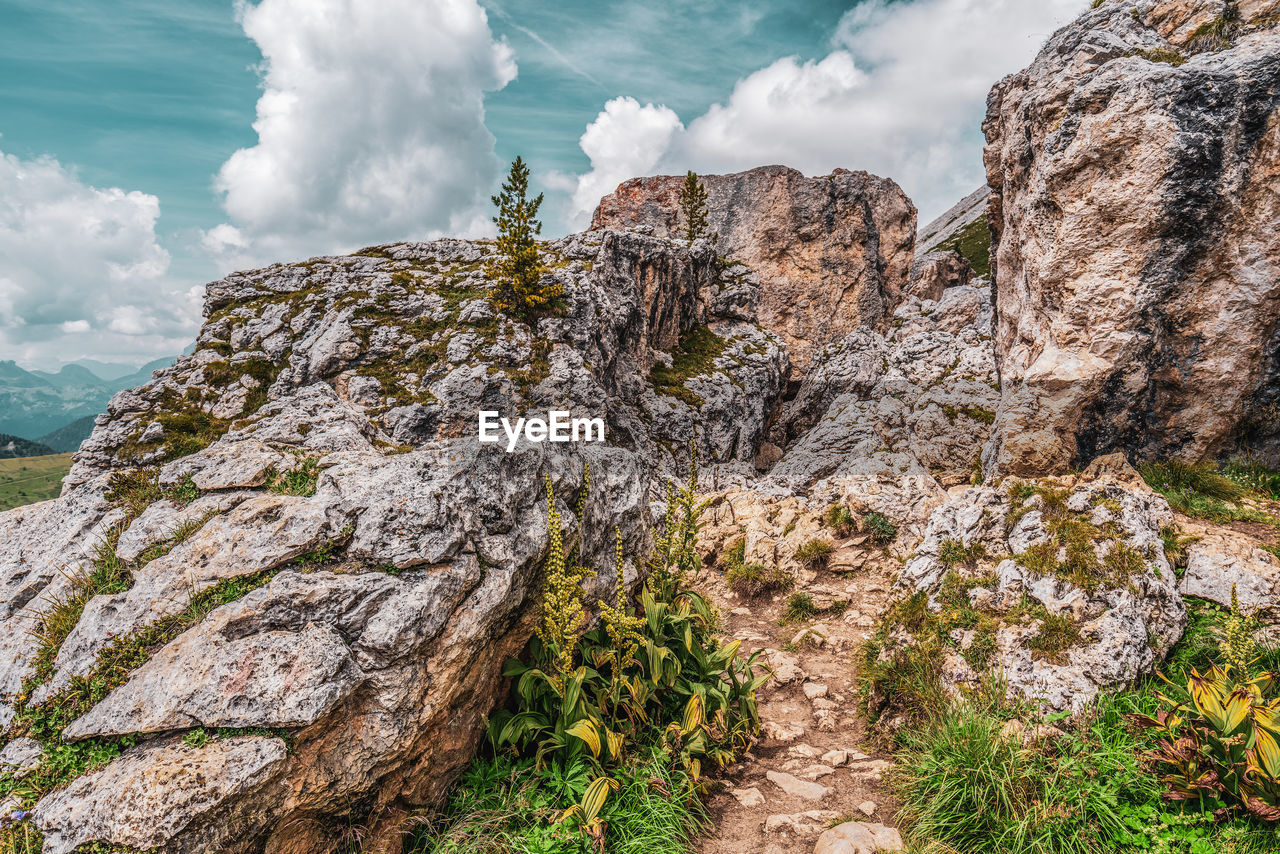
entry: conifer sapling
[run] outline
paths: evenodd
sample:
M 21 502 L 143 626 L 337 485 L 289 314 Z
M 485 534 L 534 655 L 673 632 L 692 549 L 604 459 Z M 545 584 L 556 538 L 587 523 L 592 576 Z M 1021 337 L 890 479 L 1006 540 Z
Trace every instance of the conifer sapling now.
M 496 250 L 486 268 L 486 275 L 495 282 L 490 301 L 495 310 L 532 321 L 549 307 L 564 291 L 560 284 L 540 285 L 540 279 L 548 270 L 539 255 L 536 237 L 543 226 L 536 215 L 543 200 L 542 194 L 531 200 L 527 198 L 529 170 L 519 155 L 512 164 L 507 180 L 502 185 L 500 194 L 490 198 L 499 211 L 493 220 L 498 227 Z
M 696 173 L 690 170 L 686 175 L 679 197 L 679 206 L 685 226 L 685 235 L 689 244 L 706 235 L 707 223 L 707 191 L 700 181 Z

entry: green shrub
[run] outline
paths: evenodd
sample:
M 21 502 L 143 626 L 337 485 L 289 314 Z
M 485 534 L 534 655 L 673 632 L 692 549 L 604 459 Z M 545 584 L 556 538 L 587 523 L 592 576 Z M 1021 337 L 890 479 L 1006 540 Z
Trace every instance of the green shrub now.
M 820 612 L 809 593 L 794 593 L 789 596 L 784 610 L 782 619 L 783 623 L 801 622 L 811 619 Z
M 737 594 L 753 598 L 769 593 L 784 592 L 793 588 L 795 584 L 795 578 L 788 572 L 777 566 L 766 568 L 763 564 L 757 563 L 745 564 L 739 563 L 731 566 L 725 576 L 726 583 Z
M 838 503 L 834 503 L 827 507 L 823 517 L 824 524 L 835 532 L 838 537 L 844 538 L 850 535 L 854 527 L 855 522 L 852 512 L 846 507 Z
M 813 538 L 798 546 L 794 554 L 795 559 L 802 565 L 808 568 L 820 567 L 825 565 L 833 551 L 833 546 L 830 540 L 819 538 Z
M 884 515 L 873 510 L 865 516 L 863 522 L 866 529 L 870 535 L 872 542 L 881 545 L 885 545 L 896 539 L 898 532 L 897 526 Z

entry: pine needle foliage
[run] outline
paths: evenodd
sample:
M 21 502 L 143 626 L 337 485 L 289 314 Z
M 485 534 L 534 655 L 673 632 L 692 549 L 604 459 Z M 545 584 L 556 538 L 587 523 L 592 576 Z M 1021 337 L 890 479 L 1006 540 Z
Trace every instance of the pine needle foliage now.
M 686 175 L 680 191 L 679 200 L 679 207 L 685 230 L 685 236 L 689 244 L 706 235 L 708 222 L 707 213 L 707 192 L 696 173 L 690 169 Z
M 544 194 L 528 199 L 529 168 L 520 157 L 516 157 L 499 194 L 490 198 L 499 211 L 493 220 L 498 227 L 496 250 L 486 267 L 486 275 L 495 282 L 489 301 L 495 310 L 531 322 L 550 309 L 563 292 L 562 286 L 554 283 L 543 285 L 540 278 L 549 271 L 540 258 L 537 241 L 542 225 L 537 216 Z

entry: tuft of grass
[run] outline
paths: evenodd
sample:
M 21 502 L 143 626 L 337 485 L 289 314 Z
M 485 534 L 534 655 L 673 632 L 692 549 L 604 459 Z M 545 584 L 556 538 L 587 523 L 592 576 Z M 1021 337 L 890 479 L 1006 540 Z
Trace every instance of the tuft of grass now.
M 897 526 L 886 516 L 873 510 L 864 517 L 863 524 L 870 535 L 871 541 L 879 545 L 886 545 L 896 539 L 898 532 Z
M 770 592 L 784 592 L 795 586 L 795 579 L 791 574 L 776 566 L 768 568 L 758 563 L 743 564 L 739 563 L 731 566 L 725 576 L 726 582 L 735 593 L 753 598 Z
M 319 463 L 318 459 L 304 455 L 300 452 L 294 452 L 299 461 L 294 468 L 282 472 L 270 471 L 268 477 L 268 488 L 272 493 L 299 496 L 311 496 L 315 494 L 319 477 Z
M 831 528 L 838 538 L 847 538 L 852 532 L 855 525 L 855 520 L 851 511 L 843 505 L 838 503 L 833 503 L 826 508 L 823 517 L 823 521 L 826 527 Z
M 782 624 L 807 621 L 817 616 L 820 611 L 810 594 L 802 592 L 791 594 L 788 598 L 782 617 Z
M 802 565 L 808 568 L 824 567 L 833 551 L 832 541 L 822 538 L 815 538 L 807 541 L 797 548 L 794 554 L 795 559 Z
M 939 561 L 949 568 L 962 564 L 971 566 L 986 556 L 986 550 L 984 545 L 980 543 L 973 543 L 966 547 L 960 541 L 949 537 L 940 544 L 938 557 Z
M 1045 659 L 1061 664 L 1061 654 L 1066 650 L 1082 643 L 1083 639 L 1077 625 L 1069 616 L 1050 613 L 1046 613 L 1041 620 L 1040 626 L 1036 635 L 1028 640 L 1027 647 L 1033 651 L 1032 659 Z

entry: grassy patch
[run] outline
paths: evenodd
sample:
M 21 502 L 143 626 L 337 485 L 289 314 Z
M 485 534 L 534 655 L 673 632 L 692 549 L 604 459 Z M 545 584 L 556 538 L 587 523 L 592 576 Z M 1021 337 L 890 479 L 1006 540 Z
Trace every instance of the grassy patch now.
M 70 469 L 72 457 L 70 453 L 0 460 L 0 511 L 58 497 L 63 479 Z
M 407 850 L 413 854 L 587 854 L 597 850 L 589 838 L 567 825 L 553 823 L 554 818 L 583 794 L 588 776 L 558 766 L 538 771 L 531 760 L 492 759 L 478 759 L 467 769 L 441 817 L 423 819 L 420 831 L 411 835 Z M 708 826 L 707 816 L 684 771 L 665 762 L 659 753 L 638 757 L 618 774 L 619 789 L 607 799 L 602 814 L 605 822 L 607 850 L 612 854 L 687 854 L 695 837 Z
M 935 635 L 921 644 L 895 675 L 901 692 L 931 707 L 932 715 L 915 717 L 916 725 L 900 731 L 899 769 L 894 779 L 904 806 L 897 816 L 911 850 L 963 851 L 969 854 L 1269 854 L 1280 849 L 1280 830 L 1274 824 L 1231 817 L 1217 818 L 1194 801 L 1180 804 L 1162 799 L 1165 787 L 1146 766 L 1142 755 L 1153 746 L 1153 734 L 1130 725 L 1127 714 L 1152 714 L 1162 705 L 1158 693 L 1187 700 L 1183 687 L 1193 668 L 1202 672 L 1219 660 L 1221 607 L 1193 600 L 1188 602 L 1188 627 L 1162 668 L 1172 683 L 1148 676 L 1130 691 L 1104 696 L 1072 721 L 1056 721 L 1062 735 L 1025 739 L 1005 731 L 1005 721 L 1016 717 L 1034 723 L 1030 708 L 1018 708 L 1004 699 L 1004 690 L 981 690 L 959 701 L 940 699 L 934 684 L 939 654 Z M 922 600 L 899 605 L 898 622 L 923 630 L 932 618 Z M 1043 637 L 1071 638 L 1074 629 L 1041 613 Z M 1265 647 L 1254 667 L 1264 670 L 1280 668 L 1280 648 Z
M 307 456 L 301 452 L 294 452 L 298 461 L 296 466 L 283 472 L 270 471 L 268 478 L 268 489 L 273 493 L 298 496 L 313 496 L 316 490 L 319 476 L 319 462 L 316 458 Z
M 1235 478 L 1227 476 L 1210 463 L 1188 463 L 1175 460 L 1166 462 L 1150 462 L 1139 465 L 1139 472 L 1151 488 L 1164 496 L 1172 508 L 1187 515 L 1220 524 L 1243 521 L 1275 525 L 1280 523 L 1275 517 L 1244 504 L 1244 500 L 1255 493 L 1248 481 L 1250 476 L 1245 469 L 1235 469 Z
M 778 567 L 767 568 L 759 563 L 741 563 L 731 566 L 725 576 L 726 582 L 734 592 L 747 597 L 756 597 L 767 593 L 787 591 L 795 586 L 795 578 L 789 573 Z
M 851 511 L 843 505 L 838 503 L 833 503 L 824 511 L 823 522 L 825 526 L 833 530 L 836 536 L 842 538 L 848 537 L 853 531 L 855 524 L 855 520 Z
M 802 544 L 795 550 L 794 557 L 799 563 L 808 568 L 813 568 L 825 566 L 833 551 L 833 546 L 830 540 L 823 538 L 813 538 Z
M 1043 617 L 1036 635 L 1027 641 L 1027 647 L 1032 650 L 1034 659 L 1044 659 L 1063 664 L 1062 655 L 1067 649 L 1081 644 L 1083 640 L 1078 627 L 1070 617 L 1063 615 L 1048 613 Z
M 990 275 L 990 256 L 991 236 L 987 215 L 984 213 L 958 233 L 954 234 L 937 247 L 937 251 L 953 250 L 959 253 L 969 261 L 976 275 L 985 277 Z
M 863 518 L 863 526 L 870 536 L 872 542 L 879 545 L 887 545 L 897 538 L 898 531 L 897 526 L 886 516 L 873 510 Z
M 658 394 L 677 398 L 694 407 L 701 407 L 705 401 L 699 396 L 685 387 L 685 382 L 694 377 L 711 373 L 715 370 L 715 361 L 723 354 L 727 342 L 706 326 L 698 326 L 687 331 L 671 354 L 673 363 L 670 368 L 660 364 L 654 365 L 649 377 L 651 385 Z

